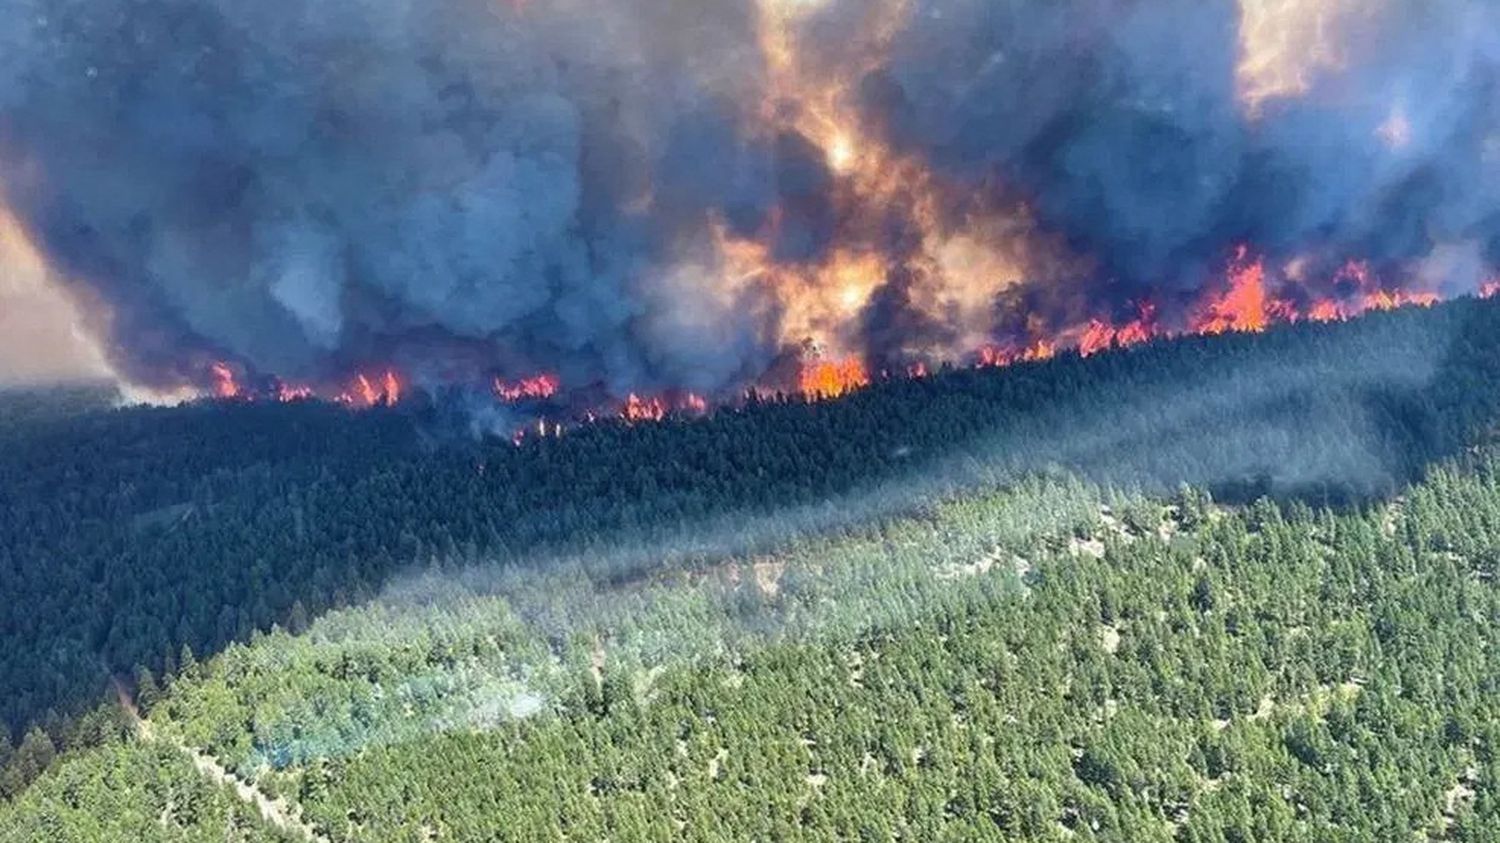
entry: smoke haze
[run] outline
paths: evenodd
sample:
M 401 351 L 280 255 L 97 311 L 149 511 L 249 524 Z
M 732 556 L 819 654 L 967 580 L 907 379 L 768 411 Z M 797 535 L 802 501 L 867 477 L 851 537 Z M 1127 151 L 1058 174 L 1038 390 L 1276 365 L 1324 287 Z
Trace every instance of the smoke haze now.
M 1495 87 L 1500 8 L 1479 0 L 1163 0 L 691 0 L 0 0 L 0 196 L 127 380 L 160 388 L 212 385 L 212 363 L 297 382 L 340 383 L 367 365 L 394 366 L 416 381 L 463 382 L 555 372 L 568 388 L 723 395 L 773 377 L 784 360 L 821 352 L 885 367 L 1050 342 L 1074 345 L 1091 321 L 1119 325 L 1143 312 L 1183 329 L 1223 290 L 1238 248 L 1265 259 L 1261 283 L 1290 309 L 1394 288 L 1445 296 L 1477 291 L 1500 259 L 1500 101 Z M 2 354 L 37 371 L 66 370 L 68 352 L 49 342 Z
M 12 219 L 0 213 L 0 387 L 103 378 L 109 374 L 100 351 L 87 336 L 79 323 L 79 316 L 72 304 L 49 279 L 45 265 Z

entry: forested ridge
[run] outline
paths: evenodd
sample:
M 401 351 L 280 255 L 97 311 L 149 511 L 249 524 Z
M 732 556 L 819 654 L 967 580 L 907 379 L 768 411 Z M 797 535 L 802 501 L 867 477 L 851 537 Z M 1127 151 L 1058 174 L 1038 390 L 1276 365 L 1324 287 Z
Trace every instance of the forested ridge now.
M 1439 468 L 1393 503 L 1340 513 L 1295 502 L 1226 509 L 1188 488 L 1165 500 L 1113 493 L 1069 476 L 1036 477 L 905 517 L 794 543 L 776 554 L 729 558 L 618 587 L 584 563 L 566 570 L 528 572 L 482 567 L 417 574 L 368 604 L 327 614 L 297 636 L 281 629 L 184 667 L 166 688 L 143 671 L 134 688 L 157 737 L 146 743 L 114 708 L 94 716 L 114 727 L 96 746 L 68 752 L 0 813 L 0 840 L 264 840 L 279 832 L 181 764 L 184 753 L 204 754 L 298 816 L 316 840 L 1063 840 L 1150 841 L 1495 840 L 1500 821 L 1500 589 L 1500 458 L 1487 449 Z
M 1229 503 L 1249 503 L 1264 495 L 1320 507 L 1370 506 L 1423 476 L 1426 467 L 1485 441 L 1500 408 L 1500 309 L 1494 302 L 1462 301 L 1434 308 L 1375 314 L 1350 323 L 1285 326 L 1264 334 L 1180 339 L 1081 359 L 1071 355 L 1003 370 L 951 370 L 918 380 L 885 382 L 839 401 L 763 400 L 704 419 L 678 418 L 659 424 L 603 423 L 522 446 L 462 435 L 430 403 L 356 414 L 320 404 L 205 403 L 179 408 L 94 409 L 77 394 L 62 411 L 32 393 L 0 397 L 0 593 L 0 705 L 16 751 L 0 789 L 18 793 L 61 750 L 98 743 L 121 728 L 106 710 L 95 711 L 113 676 L 171 676 L 276 625 L 298 634 L 331 608 L 363 605 L 415 568 L 470 566 L 505 571 L 539 559 L 606 559 L 620 546 L 649 547 L 693 534 L 697 524 L 763 519 L 798 506 L 836 508 L 892 484 L 942 496 L 989 488 L 1042 471 L 1063 470 L 1104 486 L 1167 494 L 1185 482 Z M 713 553 L 690 553 L 672 569 L 713 567 Z M 618 585 L 602 563 L 590 576 Z M 783 552 L 780 534 L 765 552 Z

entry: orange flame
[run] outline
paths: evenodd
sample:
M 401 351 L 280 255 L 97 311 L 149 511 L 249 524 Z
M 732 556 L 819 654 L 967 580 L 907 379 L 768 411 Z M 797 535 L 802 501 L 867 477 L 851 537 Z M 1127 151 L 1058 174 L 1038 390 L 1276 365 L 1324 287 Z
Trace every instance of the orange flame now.
M 1156 316 L 1156 307 L 1147 301 L 1140 306 L 1138 318 L 1117 330 L 1114 338 L 1117 345 L 1121 347 L 1127 347 L 1144 343 L 1156 336 L 1158 332 L 1155 322 Z
M 1307 285 L 1308 260 L 1293 261 L 1277 272 L 1246 246 L 1239 246 L 1227 264 L 1224 284 L 1187 309 L 1188 314 L 1180 329 L 1160 324 L 1155 302 L 1140 302 L 1136 318 L 1123 324 L 1098 316 L 1071 323 L 1051 324 L 1038 315 L 1026 323 L 1025 338 L 979 345 L 963 357 L 981 368 L 1049 360 L 1066 348 L 1083 357 L 1185 333 L 1261 332 L 1275 324 L 1342 321 L 1370 311 L 1432 306 L 1443 299 L 1438 292 L 1383 287 L 1369 261 L 1349 260 L 1319 289 L 1328 291 L 1322 298 L 1311 298 Z M 808 400 L 835 399 L 870 385 L 872 379 L 862 359 L 852 355 L 830 356 L 816 343 L 803 344 L 808 355 L 797 372 L 796 390 Z M 658 397 L 631 393 L 618 409 L 618 416 L 630 423 L 658 422 L 673 413 L 704 414 L 710 411 L 711 400 L 692 392 L 670 392 Z M 361 371 L 335 400 L 357 408 L 392 406 L 401 401 L 405 387 L 398 372 L 388 368 L 376 374 Z M 274 391 L 247 391 L 240 382 L 239 369 L 227 361 L 211 362 L 212 394 L 222 398 L 274 398 L 285 403 L 317 396 L 313 386 L 274 381 Z M 510 382 L 495 378 L 490 385 L 497 399 L 513 402 L 550 398 L 561 392 L 559 376 L 546 373 Z M 587 412 L 566 422 L 535 421 L 516 433 L 514 439 L 562 435 L 567 425 L 594 422 L 595 414 Z M 955 359 L 912 353 L 911 362 L 899 373 L 913 379 L 929 377 L 936 362 Z M 1485 298 L 1500 295 L 1499 276 L 1481 285 L 1476 294 Z M 850 277 L 866 277 L 864 268 Z
M 1341 321 L 1346 318 L 1345 310 L 1339 303 L 1331 299 L 1323 299 L 1315 302 L 1308 310 L 1307 319 L 1316 322 L 1326 322 Z
M 1346 289 L 1353 288 L 1357 296 L 1351 303 L 1325 300 L 1315 303 L 1309 311 L 1308 318 L 1318 321 L 1332 321 L 1350 318 L 1370 310 L 1385 311 L 1410 306 L 1429 307 L 1442 300 L 1439 294 L 1427 291 L 1388 290 L 1381 287 L 1368 261 L 1349 260 L 1334 276 L 1334 284 Z
M 1440 297 L 1436 293 L 1416 291 L 1395 291 L 1377 290 L 1366 295 L 1362 303 L 1365 310 L 1377 310 L 1386 311 L 1406 307 L 1428 307 L 1432 306 L 1440 301 Z
M 363 373 L 358 374 L 349 389 L 335 397 L 335 401 L 362 408 L 372 408 L 378 406 L 394 406 L 400 401 L 403 389 L 399 375 L 393 370 L 388 369 L 375 379 Z
M 365 406 L 372 406 L 376 404 L 380 397 L 371 381 L 363 374 L 358 375 L 356 384 L 359 391 L 359 395 Z
M 1208 303 L 1195 318 L 1191 327 L 1192 332 L 1203 334 L 1219 334 L 1227 332 L 1262 332 L 1270 325 L 1273 315 L 1284 318 L 1296 312 L 1287 303 L 1270 300 L 1266 290 L 1264 261 L 1259 258 L 1249 259 L 1247 246 L 1240 246 L 1229 268 L 1229 289 L 1219 298 Z
M 900 352 L 904 360 L 962 359 L 983 344 L 997 328 L 996 296 L 1021 283 L 1070 275 L 1081 264 L 1060 239 L 1046 236 L 1025 206 L 971 200 L 962 215 L 950 214 L 952 186 L 918 157 L 896 148 L 870 129 L 861 109 L 861 80 L 880 68 L 912 11 L 909 0 L 868 0 L 844 20 L 842 34 L 854 62 L 834 64 L 808 60 L 798 46 L 804 24 L 824 0 L 759 0 L 757 45 L 765 59 L 765 96 L 747 103 L 748 117 L 768 139 L 792 135 L 820 150 L 836 185 L 831 194 L 839 219 L 840 234 L 828 252 L 811 261 L 778 260 L 776 246 L 792 206 L 773 208 L 757 231 L 746 231 L 715 220 L 712 257 L 703 272 L 728 308 L 765 292 L 777 305 L 777 340 L 787 347 L 810 341 L 837 358 L 862 354 L 862 314 L 898 276 L 906 306 L 952 328 L 949 337 L 916 339 Z M 811 373 L 801 392 L 833 398 L 863 384 L 869 377 L 849 378 L 826 369 Z M 898 213 L 913 235 L 896 255 L 884 233 Z
M 827 399 L 836 398 L 867 386 L 870 380 L 863 362 L 855 357 L 836 361 L 815 360 L 804 365 L 799 378 L 799 391 L 806 397 L 816 399 Z
M 561 387 L 560 378 L 552 374 L 541 374 L 512 383 L 496 378 L 493 383 L 493 390 L 498 397 L 507 402 L 518 402 L 528 400 L 540 400 L 555 396 Z
M 638 422 L 659 421 L 665 418 L 667 411 L 666 404 L 662 399 L 655 397 L 643 398 L 632 392 L 621 410 L 621 417 L 632 423 Z
M 709 407 L 707 399 L 695 393 L 686 393 L 680 402 L 680 406 L 683 411 L 697 415 L 707 414 Z
M 1057 346 L 1055 342 L 1047 340 L 1040 340 L 1027 348 L 1020 358 L 1024 362 L 1046 361 L 1057 355 Z
M 312 387 L 301 385 L 293 385 L 282 382 L 277 384 L 276 393 L 277 400 L 283 403 L 312 399 L 315 394 Z
M 1112 347 L 1115 341 L 1116 331 L 1112 326 L 1101 320 L 1095 319 L 1090 322 L 1079 342 L 1078 347 L 1079 353 L 1083 356 L 1089 356 Z
M 1023 348 L 1008 346 L 986 345 L 979 350 L 976 365 L 982 368 L 995 367 L 1004 367 L 1023 362 L 1039 362 L 1051 359 L 1057 355 L 1058 347 L 1054 341 L 1041 339 Z
M 210 366 L 215 381 L 214 386 L 214 394 L 221 399 L 230 399 L 239 397 L 242 392 L 235 373 L 227 363 L 222 361 L 216 361 Z

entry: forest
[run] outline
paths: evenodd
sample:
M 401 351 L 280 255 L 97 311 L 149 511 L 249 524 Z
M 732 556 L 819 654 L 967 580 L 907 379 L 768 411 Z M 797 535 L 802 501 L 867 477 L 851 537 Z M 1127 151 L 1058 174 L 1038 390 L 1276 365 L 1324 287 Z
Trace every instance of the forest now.
M 125 824 L 191 802 L 195 810 L 166 824 L 185 839 L 279 839 L 224 787 L 209 787 L 170 745 L 197 748 L 255 786 L 293 802 L 326 839 L 673 839 L 922 839 L 1091 835 L 1104 839 L 1383 839 L 1396 830 L 1485 839 L 1495 714 L 1483 697 L 1500 679 L 1487 653 L 1499 501 L 1488 444 L 1500 404 L 1500 303 L 1466 300 L 1335 323 L 1286 325 L 1258 335 L 1183 338 L 1090 356 L 881 382 L 836 402 L 770 397 L 650 425 L 608 421 L 532 442 L 471 436 L 432 400 L 356 414 L 328 405 L 219 402 L 115 409 L 91 390 L 0 396 L 0 681 L 0 788 L 20 829 L 48 823 L 86 840 L 145 833 L 120 825 L 85 832 L 81 799 L 149 767 L 154 789 L 118 791 Z M 143 742 L 115 693 L 140 703 L 160 741 Z M 758 812 L 742 798 L 753 791 L 777 807 Z
M 1500 455 L 1488 448 L 1445 462 L 1391 503 L 1338 511 L 1294 501 L 1227 508 L 1188 486 L 1165 498 L 1111 491 L 1069 474 L 1039 476 L 930 506 L 925 511 L 695 568 L 665 568 L 623 585 L 585 562 L 544 572 L 476 566 L 416 572 L 360 607 L 331 611 L 297 634 L 279 627 L 201 662 L 187 661 L 167 683 L 141 670 L 131 689 L 147 720 L 135 725 L 119 705 L 96 711 L 97 742 L 65 752 L 0 812 L 0 839 L 12 840 L 1089 840 L 1112 841 L 1426 840 L 1495 841 L 1500 822 L 1500 589 Z M 279 807 L 267 820 L 190 763 L 204 757 L 232 781 Z

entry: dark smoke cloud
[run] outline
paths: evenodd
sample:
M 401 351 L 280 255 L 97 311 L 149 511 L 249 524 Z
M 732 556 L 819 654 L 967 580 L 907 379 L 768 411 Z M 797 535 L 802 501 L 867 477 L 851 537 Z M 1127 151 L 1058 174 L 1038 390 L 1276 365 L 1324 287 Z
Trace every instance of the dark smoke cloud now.
M 745 0 L 507 3 L 503 0 L 269 0 L 2 0 L 6 31 L 0 38 L 0 137 L 7 198 L 64 273 L 106 289 L 127 367 L 139 378 L 159 378 L 192 350 L 234 356 L 263 371 L 304 376 L 364 358 L 423 356 L 426 342 L 474 340 L 623 388 L 654 382 L 720 385 L 771 352 L 746 308 L 727 309 L 691 356 L 673 346 L 705 337 L 676 334 L 686 316 L 655 279 L 716 209 L 752 229 L 774 204 L 778 149 L 737 125 L 738 104 L 752 100 L 762 71 Z M 796 180 L 805 168 L 799 153 L 790 168 Z
M 129 377 L 166 384 L 203 377 L 204 361 L 228 356 L 258 371 L 294 378 L 338 377 L 365 363 L 397 363 L 420 379 L 557 370 L 566 383 L 624 391 L 672 387 L 712 393 L 751 381 L 781 356 L 783 301 L 725 280 L 709 227 L 768 239 L 770 257 L 789 264 L 817 264 L 842 237 L 889 244 L 894 271 L 859 322 L 874 356 L 946 334 L 911 304 L 913 228 L 901 209 L 842 213 L 839 182 L 814 142 L 760 116 L 773 74 L 760 47 L 757 0 L 0 0 L 0 191 L 60 274 L 108 303 L 108 347 Z M 955 219 L 969 208 L 1022 204 L 1091 268 L 1063 290 L 1007 291 L 1006 302 L 1119 312 L 1132 298 L 1186 296 L 1219 269 L 1233 244 L 1250 241 L 1275 257 L 1370 258 L 1451 289 L 1471 289 L 1500 255 L 1499 8 L 1486 0 L 1328 0 L 1359 11 L 1332 20 L 1338 62 L 1308 66 L 1304 90 L 1247 108 L 1240 77 L 1242 9 L 1222 0 L 909 0 L 882 55 L 859 37 L 886 6 L 869 0 L 826 0 L 796 28 L 796 51 L 812 78 L 846 80 L 866 130 L 938 173 Z
M 1442 244 L 1467 243 L 1499 252 L 1500 155 L 1496 63 L 1500 56 L 1500 6 L 1481 0 L 1330 0 L 1325 6 L 1357 9 L 1331 27 L 1337 66 L 1308 70 L 1307 91 L 1266 102 L 1256 115 L 1247 114 L 1236 75 L 1241 51 L 1241 10 L 1236 3 L 1175 0 L 1145 3 L 1128 0 L 915 0 L 885 63 L 861 79 L 861 103 L 867 120 L 896 146 L 924 157 L 963 185 L 996 175 L 1028 193 L 1046 224 L 1065 233 L 1131 293 L 1165 283 L 1197 285 L 1230 244 L 1243 240 L 1285 256 L 1312 251 L 1384 261 L 1421 260 Z M 859 14 L 859 1 L 841 0 L 810 24 L 812 33 L 831 34 Z M 1403 132 L 1398 146 L 1386 138 Z

